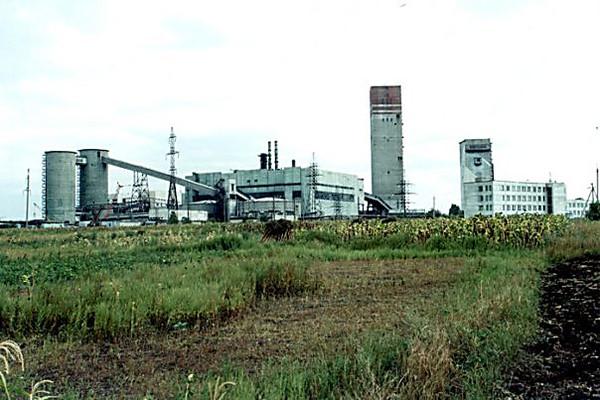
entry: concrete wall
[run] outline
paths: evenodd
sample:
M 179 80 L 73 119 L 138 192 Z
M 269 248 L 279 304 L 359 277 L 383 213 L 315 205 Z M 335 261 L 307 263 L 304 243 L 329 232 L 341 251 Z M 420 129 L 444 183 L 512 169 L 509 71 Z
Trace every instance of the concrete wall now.
M 380 87 L 371 87 L 370 93 L 371 141 L 371 159 L 372 193 L 386 201 L 390 206 L 396 209 L 401 209 L 401 184 L 404 179 L 402 121 L 401 86 L 382 86 Z
M 586 214 L 589 210 L 589 205 L 585 199 L 580 198 L 573 199 L 567 200 L 567 213 L 566 215 L 570 218 L 585 218 Z
M 552 189 L 552 202 L 553 214 L 558 215 L 567 215 L 567 200 L 566 185 L 563 183 L 553 182 L 546 185 Z
M 492 157 L 491 139 L 467 139 L 459 143 L 460 153 L 461 194 L 461 208 L 465 210 L 468 207 L 472 207 L 471 203 L 473 194 L 472 192 L 468 192 L 469 188 L 468 183 L 477 182 L 489 182 L 494 180 L 494 171 Z
M 358 216 L 358 206 L 364 202 L 364 186 L 363 181 L 354 175 L 318 170 L 317 185 L 314 190 L 310 183 L 311 168 L 290 167 L 277 170 L 242 170 L 229 173 L 214 172 L 210 173 L 196 173 L 186 178 L 194 181 L 213 186 L 223 178 L 226 182 L 231 179 L 235 180 L 237 188 L 241 192 L 259 199 L 273 197 L 283 199 L 295 209 L 299 215 L 305 215 L 309 209 L 311 196 L 315 195 L 315 202 L 321 216 L 332 217 L 338 215 L 348 217 Z M 236 208 L 241 212 L 250 208 L 241 206 Z M 192 196 L 192 192 L 188 192 L 186 196 Z

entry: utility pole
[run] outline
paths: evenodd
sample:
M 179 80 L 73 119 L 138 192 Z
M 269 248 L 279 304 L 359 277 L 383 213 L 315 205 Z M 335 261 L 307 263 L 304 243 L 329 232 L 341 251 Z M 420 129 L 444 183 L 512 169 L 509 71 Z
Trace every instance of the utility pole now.
M 600 199 L 598 197 L 598 183 L 600 183 L 598 177 L 598 166 L 596 166 L 596 203 L 598 203 Z
M 26 210 L 25 223 L 25 227 L 28 228 L 29 211 L 30 195 L 30 169 L 28 169 L 27 172 L 27 178 L 26 195 Z
M 598 203 L 600 202 L 599 191 L 598 189 L 600 188 L 599 183 L 599 171 L 598 166 L 597 164 L 596 173 L 596 203 Z M 599 127 L 597 125 L 594 130 L 599 131 Z

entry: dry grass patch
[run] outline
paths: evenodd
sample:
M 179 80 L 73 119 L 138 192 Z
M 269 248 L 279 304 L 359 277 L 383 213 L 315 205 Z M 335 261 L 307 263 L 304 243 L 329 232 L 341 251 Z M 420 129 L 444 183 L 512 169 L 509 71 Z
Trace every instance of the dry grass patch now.
M 464 266 L 464 260 L 457 258 L 429 260 L 364 261 L 321 263 L 311 268 L 311 273 L 319 275 L 323 282 L 323 289 L 314 294 L 261 301 L 252 309 L 228 322 L 217 323 L 205 330 L 188 330 L 162 335 L 124 339 L 115 343 L 63 344 L 34 345 L 40 352 L 36 359 L 37 370 L 59 380 L 83 394 L 91 390 L 97 395 L 140 396 L 150 392 L 157 398 L 167 398 L 173 396 L 174 384 L 183 374 L 219 371 L 225 364 L 240 367 L 251 374 L 260 370 L 265 363 L 285 358 L 308 360 L 319 355 L 346 351 L 347 338 L 374 330 L 402 330 L 402 315 L 407 306 L 449 286 Z

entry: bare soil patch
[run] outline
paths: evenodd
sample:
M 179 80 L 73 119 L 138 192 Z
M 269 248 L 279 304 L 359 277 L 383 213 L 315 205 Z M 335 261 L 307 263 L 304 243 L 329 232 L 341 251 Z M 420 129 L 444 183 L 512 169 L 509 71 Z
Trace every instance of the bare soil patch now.
M 249 374 L 258 371 L 265 362 L 281 360 L 285 358 L 301 360 L 342 350 L 347 338 L 372 330 L 402 330 L 402 317 L 406 306 L 448 286 L 464 266 L 464 259 L 456 258 L 440 259 L 344 262 L 323 263 L 314 267 L 314 273 L 319 274 L 323 282 L 323 290 L 302 297 L 262 300 L 245 313 L 209 327 L 124 339 L 114 343 L 47 343 L 43 345 L 33 339 L 26 350 L 36 376 L 54 379 L 61 387 L 74 389 L 83 394 L 92 394 L 96 397 L 137 397 L 149 392 L 156 398 L 172 397 L 174 381 L 183 383 L 186 375 L 190 373 L 200 374 L 209 371 L 218 371 L 225 363 L 244 368 Z
M 540 332 L 537 341 L 526 348 L 522 358 L 508 378 L 507 388 L 514 398 L 531 399 L 600 399 L 600 258 L 585 258 L 562 263 L 552 267 L 544 274 L 542 283 Z

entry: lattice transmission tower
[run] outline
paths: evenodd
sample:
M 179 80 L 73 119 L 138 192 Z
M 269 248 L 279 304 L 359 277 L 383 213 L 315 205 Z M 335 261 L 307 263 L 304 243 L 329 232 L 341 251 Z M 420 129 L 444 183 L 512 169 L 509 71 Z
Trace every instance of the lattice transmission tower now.
M 179 152 L 175 150 L 176 136 L 174 133 L 173 127 L 171 127 L 171 132 L 169 137 L 170 151 L 167 155 L 170 159 L 170 182 L 168 195 L 167 206 L 168 210 L 178 210 L 178 204 L 176 184 L 176 171 L 175 160 Z

